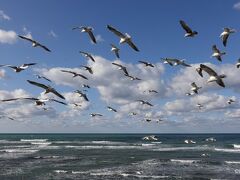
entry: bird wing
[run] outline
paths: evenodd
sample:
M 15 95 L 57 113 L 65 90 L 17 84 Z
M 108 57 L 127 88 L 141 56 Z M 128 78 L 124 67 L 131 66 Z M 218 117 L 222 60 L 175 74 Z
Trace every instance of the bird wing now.
M 139 51 L 139 50 L 134 43 L 130 40 L 126 42 L 129 44 L 128 45 L 134 49 L 135 51 Z
M 59 101 L 55 99 L 50 99 L 48 100 L 52 101 L 65 105 L 67 105 L 67 103 L 60 101 Z
M 116 29 L 109 25 L 107 25 L 107 28 L 116 35 L 123 38 L 125 37 L 125 35 Z
M 226 47 L 228 38 L 229 36 L 229 34 L 225 34 L 227 35 L 222 36 L 223 45 Z
M 87 77 L 81 74 L 76 74 L 79 76 L 85 79 L 89 79 Z
M 207 66 L 203 64 L 200 64 L 200 68 L 206 72 L 211 76 L 217 76 L 217 74 L 214 70 Z
M 48 86 L 45 85 L 34 81 L 27 80 L 29 83 L 42 88 L 44 89 L 48 89 Z
M 2 102 L 15 101 L 23 98 L 10 98 L 12 99 L 7 99 L 1 100 Z
M 191 83 L 191 86 L 197 88 L 197 86 L 195 82 Z
M 148 104 L 146 105 L 153 106 L 151 103 L 147 102 L 144 103 Z
M 218 50 L 216 45 L 214 45 L 213 44 L 212 49 L 215 53 L 220 53 L 219 48 Z
M 187 64 L 184 62 L 182 62 L 181 65 L 188 67 L 193 67 L 191 65 Z
M 93 42 L 96 44 L 97 43 L 93 33 L 92 31 L 88 31 L 88 34 Z
M 82 93 L 82 97 L 87 101 L 89 101 L 89 100 L 86 95 L 87 94 Z
M 182 20 L 180 20 L 180 23 L 183 29 L 188 33 L 192 33 L 192 31 L 190 27 Z
M 129 75 L 128 71 L 127 71 L 126 67 L 123 67 L 122 69 L 125 75 Z
M 115 54 L 117 58 L 120 58 L 119 51 L 115 51 Z
M 147 65 L 148 63 L 144 61 L 137 61 L 143 64 Z
M 119 64 L 115 63 L 112 63 L 112 64 L 117 66 L 123 68 L 123 66 Z
M 92 55 L 88 54 L 88 56 L 94 63 L 95 61 L 95 60 Z
M 18 37 L 20 37 L 22 39 L 29 41 L 33 43 L 36 43 L 36 41 L 32 39 L 28 38 L 24 36 L 18 35 Z
M 50 52 L 52 51 L 45 46 L 39 43 L 37 44 L 45 50 L 49 52 Z
M 51 80 L 43 76 L 42 77 L 42 78 L 50 82 L 53 82 Z
M 65 99 L 65 97 L 63 96 L 54 89 L 52 89 L 51 92 L 59 97 L 63 99 Z
M 66 70 L 59 70 L 62 72 L 70 73 L 73 74 L 77 74 L 75 72 Z
M 222 79 L 220 78 L 215 82 L 218 82 L 216 83 L 222 87 L 225 87 L 225 85 Z

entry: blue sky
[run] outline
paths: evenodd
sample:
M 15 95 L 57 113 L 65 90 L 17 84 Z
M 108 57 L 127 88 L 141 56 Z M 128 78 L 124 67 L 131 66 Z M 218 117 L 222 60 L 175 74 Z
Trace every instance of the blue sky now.
M 93 65 L 79 54 L 79 50 L 86 51 L 101 59 L 95 70 L 100 72 L 101 65 L 107 62 L 117 61 L 114 55 L 110 50 L 110 43 L 116 44 L 120 49 L 120 63 L 124 63 L 137 76 L 148 79 L 148 81 L 127 86 L 131 89 L 138 85 L 142 89 L 149 87 L 151 83 L 156 84 L 160 95 L 148 97 L 141 95 L 137 96 L 135 90 L 130 91 L 136 95 L 131 96 L 128 91 L 120 90 L 116 92 L 116 86 L 122 87 L 121 81 L 117 84 L 118 78 L 123 78 L 116 68 L 112 67 L 114 73 L 119 74 L 114 78 L 112 73 L 104 72 L 110 76 L 105 78 L 109 85 L 101 82 L 101 73 L 94 79 L 92 84 L 93 88 L 87 92 L 91 102 L 77 111 L 68 107 L 66 108 L 60 105 L 50 104 L 54 110 L 46 113 L 40 110 L 34 110 L 35 107 L 28 102 L 19 102 L 2 105 L 1 110 L 22 122 L 11 122 L 7 119 L 1 119 L 2 125 L 0 129 L 3 132 L 118 132 L 229 132 L 238 132 L 240 114 L 238 101 L 240 82 L 237 78 L 237 69 L 231 70 L 239 57 L 239 41 L 240 37 L 239 28 L 240 6 L 233 8 L 240 1 L 178 1 L 174 0 L 166 1 L 139 1 L 135 0 L 129 1 L 62 1 L 24 1 L 2 0 L 0 8 L 9 18 L 0 17 L 1 30 L 14 32 L 23 35 L 30 34 L 35 39 L 47 46 L 52 52 L 48 53 L 39 48 L 32 48 L 30 43 L 17 38 L 11 43 L 4 43 L 0 40 L 1 54 L 1 64 L 7 64 L 18 65 L 30 62 L 35 62 L 39 64 L 18 74 L 14 73 L 10 68 L 3 68 L 4 74 L 0 81 L 1 85 L 0 98 L 16 97 L 14 94 L 6 96 L 5 91 L 13 92 L 16 88 L 26 91 L 20 95 L 39 96 L 41 89 L 30 85 L 25 81 L 29 79 L 46 83 L 45 81 L 36 79 L 32 74 L 39 73 L 52 78 L 54 87 L 62 93 L 72 93 L 82 83 L 80 80 L 66 79 L 66 74 L 62 75 L 55 72 L 57 68 L 69 68 L 80 71 L 79 66 L 85 64 Z M 230 77 L 225 80 L 228 86 L 224 89 L 214 85 L 207 85 L 205 81 L 196 76 L 192 76 L 192 71 L 184 67 L 171 67 L 160 62 L 161 57 L 170 57 L 184 59 L 193 66 L 202 63 L 209 63 L 219 71 L 226 73 L 231 71 Z M 152 109 L 143 109 L 142 114 L 135 118 L 127 116 L 126 106 L 137 107 L 136 105 L 130 105 L 134 98 L 144 98 L 157 105 Z M 126 45 L 119 45 L 119 39 L 105 27 L 108 23 L 124 33 L 128 32 L 141 52 L 135 52 Z M 184 87 L 194 81 L 200 84 L 205 82 L 203 90 L 199 96 L 189 97 L 185 96 L 186 87 L 180 88 L 172 83 L 178 78 Z M 99 41 L 96 45 L 91 43 L 87 35 L 70 29 L 77 25 L 92 26 Z M 230 36 L 227 47 L 223 47 L 222 43 L 219 37 L 223 27 L 231 27 L 238 31 Z M 178 23 L 181 18 L 194 30 L 200 33 L 194 38 L 184 38 L 184 32 Z M 222 63 L 211 57 L 213 44 L 217 45 L 220 49 L 227 52 Z M 192 107 L 186 112 L 178 106 L 193 105 L 197 101 L 206 102 L 206 108 L 200 112 Z M 167 121 L 157 127 L 155 122 L 151 123 L 142 122 L 148 112 L 152 118 L 161 117 Z M 138 60 L 147 60 L 157 65 L 156 71 L 146 70 L 138 64 Z M 215 101 L 224 102 L 230 97 L 236 98 L 236 103 L 230 107 L 225 105 L 221 106 L 214 104 Z M 103 119 L 91 119 L 88 114 L 92 112 L 99 112 L 105 115 Z M 26 103 L 33 110 L 21 115 L 19 108 L 24 107 Z M 118 115 L 106 110 L 106 105 L 111 105 L 120 111 Z M 208 124 L 218 128 L 211 129 Z M 125 93 L 128 97 L 122 97 Z M 201 124 L 200 120 L 206 122 Z M 107 97 L 108 92 L 112 93 Z M 206 101 L 207 96 L 210 100 Z

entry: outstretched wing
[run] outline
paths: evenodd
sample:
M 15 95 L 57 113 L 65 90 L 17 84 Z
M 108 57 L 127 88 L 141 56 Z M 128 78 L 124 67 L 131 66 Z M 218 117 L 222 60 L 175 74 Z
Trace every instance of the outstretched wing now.
M 29 41 L 33 43 L 36 43 L 36 41 L 34 41 L 34 40 L 24 36 L 18 35 L 18 37 L 20 37 L 22 39 Z
M 92 31 L 88 31 L 88 34 L 93 42 L 96 44 L 97 43 L 94 35 Z
M 190 27 L 182 20 L 180 20 L 180 23 L 183 29 L 188 33 L 192 33 L 192 31 Z
M 65 99 L 65 97 L 59 93 L 54 89 L 52 89 L 51 92 L 59 97 L 63 99 Z
M 28 80 L 27 80 L 30 84 L 40 87 L 44 89 L 48 89 L 48 86 L 45 85 L 34 81 Z
M 79 74 L 77 75 L 85 79 L 89 79 L 87 77 L 81 74 Z
M 131 41 L 127 41 L 128 45 L 134 49 L 135 51 L 139 51 L 139 50 L 134 43 L 130 40 Z
M 200 68 L 206 72 L 211 76 L 217 76 L 217 74 L 214 70 L 207 66 L 203 64 L 200 64 Z
M 39 43 L 37 44 L 45 50 L 49 52 L 50 52 L 52 51 L 45 46 Z
M 59 101 L 55 99 L 50 99 L 48 100 L 52 101 L 65 105 L 67 105 L 67 103 L 60 101 Z
M 116 35 L 123 38 L 124 36 L 125 38 L 125 35 L 121 33 L 121 32 L 109 25 L 107 25 L 107 28 Z
M 228 38 L 229 36 L 229 34 L 225 34 L 227 35 L 222 36 L 223 45 L 226 47 Z
M 221 53 L 220 52 L 216 45 L 213 45 L 212 48 L 213 52 L 217 53 Z

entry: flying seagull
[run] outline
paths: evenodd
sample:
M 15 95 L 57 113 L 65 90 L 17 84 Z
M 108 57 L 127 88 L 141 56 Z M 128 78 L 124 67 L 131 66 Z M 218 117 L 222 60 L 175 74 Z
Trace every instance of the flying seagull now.
M 194 81 L 192 84 L 191 82 L 192 89 L 191 87 L 191 91 L 192 91 L 196 94 L 198 94 L 198 90 L 202 88 L 203 87 L 198 87 Z
M 84 65 L 80 66 L 81 67 L 85 68 L 83 69 L 89 72 L 91 74 L 93 74 L 93 72 L 92 68 L 88 66 L 82 66 Z
M 123 74 L 127 77 L 130 78 L 131 81 L 136 80 L 142 80 L 140 78 L 132 76 L 128 74 Z
M 148 118 L 146 118 L 145 121 L 147 122 L 151 122 L 152 120 Z
M 149 106 L 154 106 L 152 104 L 147 101 L 141 100 L 136 100 L 139 102 L 143 105 L 145 104 Z
M 90 88 L 90 86 L 86 84 L 82 84 L 82 87 L 85 88 Z
M 102 114 L 98 113 L 91 113 L 90 116 L 93 117 L 100 116 L 104 116 Z
M 107 28 L 116 35 L 120 38 L 120 44 L 125 43 L 126 43 L 136 51 L 140 51 L 139 50 L 134 43 L 133 43 L 130 35 L 126 33 L 124 34 L 119 31 L 111 26 L 109 25 L 107 25 Z
M 35 76 L 39 79 L 44 79 L 50 82 L 53 82 L 51 80 L 41 75 L 35 74 Z
M 79 96 L 83 98 L 85 101 L 89 101 L 89 99 L 88 99 L 86 94 L 79 90 L 75 90 L 77 91 L 73 91 L 78 94 L 79 94 Z
M 91 54 L 87 52 L 79 51 L 79 53 L 80 53 L 85 57 L 93 61 L 94 63 L 95 61 L 95 60 Z
M 147 66 L 151 67 L 155 67 L 154 66 L 153 64 L 146 61 L 137 61 L 143 64 L 147 67 Z
M 226 102 L 229 104 L 231 104 L 235 102 L 235 100 L 231 99 L 230 99 Z
M 221 39 L 222 38 L 223 44 L 226 48 L 228 38 L 230 34 L 234 33 L 237 31 L 235 29 L 227 28 L 223 28 L 224 31 L 220 34 Z
M 240 58 L 239 58 L 236 64 L 236 67 L 239 68 L 240 66 Z
M 204 106 L 201 104 L 199 102 L 196 106 L 200 109 L 202 109 Z
M 51 50 L 50 50 L 45 46 L 34 40 L 30 38 L 24 36 L 18 35 L 19 38 L 20 36 L 20 38 L 31 42 L 33 47 L 40 47 L 49 52 L 51 52 Z
M 48 86 L 45 85 L 40 83 L 28 80 L 27 80 L 30 84 L 40 87 L 44 89 L 45 89 L 44 95 L 45 94 L 50 93 L 50 92 L 63 99 L 66 99 L 52 87 L 48 85 Z
M 69 73 L 73 75 L 73 78 L 78 76 L 84 78 L 82 79 L 87 79 L 85 80 L 89 79 L 85 76 L 79 73 L 73 72 L 74 71 L 63 70 L 59 70 L 62 72 Z
M 92 30 L 93 32 L 93 28 L 91 27 L 83 26 L 79 26 L 81 27 L 76 27 L 72 28 L 72 30 L 76 30 L 77 29 L 81 30 L 81 32 L 85 32 L 88 33 L 89 37 L 91 38 L 92 42 L 96 44 L 97 43 L 93 33 Z
M 107 109 L 110 111 L 117 112 L 117 110 L 109 106 L 107 106 Z
M 192 92 L 188 93 L 186 93 L 186 96 L 190 96 L 195 94 Z
M 17 73 L 22 71 L 26 69 L 30 66 L 36 65 L 36 63 L 29 63 L 27 64 L 23 64 L 19 66 L 7 65 L 0 65 L 0 67 L 8 67 L 12 68 L 16 73 L 17 71 Z
M 114 65 L 120 67 L 118 69 L 123 71 L 125 75 L 128 75 L 127 68 L 124 66 L 120 64 L 116 63 L 111 63 Z
M 119 53 L 120 49 L 114 45 L 112 43 L 111 46 L 111 51 L 114 52 L 117 58 L 120 58 Z
M 182 27 L 186 32 L 184 36 L 187 37 L 193 37 L 199 33 L 196 31 L 192 31 L 192 29 L 182 20 L 178 21 L 180 22 L 180 24 Z
M 204 71 L 207 72 L 210 77 L 209 78 L 207 81 L 208 82 L 214 82 L 214 81 L 219 85 L 223 87 L 225 87 L 224 82 L 223 83 L 222 78 L 224 78 L 227 76 L 223 74 L 222 75 L 218 75 L 214 70 L 207 66 L 203 64 L 200 64 L 200 68 Z
M 136 112 L 132 112 L 128 115 L 134 116 L 138 114 Z
M 164 64 L 168 64 L 172 66 L 183 65 L 181 66 L 191 67 L 191 65 L 185 63 L 185 61 L 183 58 L 182 60 L 173 58 L 162 58 Z
M 158 91 L 150 89 L 151 90 L 147 90 L 147 92 L 152 93 L 156 93 L 157 95 Z M 146 92 L 145 90 L 144 92 Z
M 35 105 L 39 106 L 46 105 L 45 103 L 48 102 L 55 102 L 65 105 L 67 105 L 65 102 L 59 101 L 55 99 L 51 98 L 46 99 L 42 99 L 30 97 L 22 97 L 24 98 L 19 97 L 21 98 L 18 98 L 6 99 L 0 101 L 2 102 L 16 101 L 19 100 L 30 100 L 35 101 Z
M 212 57 L 218 58 L 217 59 L 218 61 L 222 61 L 222 60 L 221 56 L 227 54 L 224 52 L 220 52 L 220 51 L 215 44 L 214 46 L 213 44 L 212 48 L 213 52 Z

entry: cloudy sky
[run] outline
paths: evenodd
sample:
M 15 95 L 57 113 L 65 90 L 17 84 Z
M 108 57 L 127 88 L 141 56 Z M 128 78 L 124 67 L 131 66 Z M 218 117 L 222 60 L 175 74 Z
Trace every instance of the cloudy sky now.
M 20 2 L 11 0 L 2 0 L 0 4 L 0 32 L 1 64 L 19 65 L 26 63 L 34 62 L 38 64 L 16 74 L 8 67 L 0 68 L 0 100 L 19 97 L 58 98 L 51 94 L 43 95 L 43 89 L 31 85 L 25 80 L 31 80 L 51 85 L 59 91 L 66 99 L 67 106 L 48 101 L 45 111 L 42 107 L 35 106 L 34 102 L 25 100 L 0 103 L 0 132 L 96 132 L 127 132 L 132 133 L 143 132 L 162 133 L 239 132 L 240 124 L 240 104 L 239 100 L 240 86 L 240 71 L 235 65 L 240 55 L 240 2 L 235 0 L 223 1 L 179 1 L 175 0 L 161 1 L 133 1 L 122 0 L 121 3 L 113 1 L 70 1 L 64 0 L 60 2 L 56 0 L 48 1 L 44 0 L 31 2 L 26 0 Z M 204 74 L 204 78 L 199 77 L 195 69 L 202 63 L 211 67 L 217 72 L 228 76 L 223 80 L 227 88 L 223 88 L 214 83 L 207 83 L 208 74 Z M 119 44 L 119 39 L 105 27 L 109 24 L 124 32 L 128 32 L 141 52 L 136 52 L 125 44 Z M 177 66 L 173 67 L 163 63 L 160 59 L 164 57 L 185 59 L 192 67 Z M 87 34 L 71 30 L 75 26 L 90 26 L 94 28 L 93 32 L 97 40 L 97 44 L 92 44 Z M 18 38 L 18 34 L 32 38 L 39 41 L 53 51 L 49 53 L 40 48 L 33 48 L 30 43 Z M 184 32 L 179 23 L 181 19 L 200 33 L 194 38 L 184 38 Z M 225 26 L 233 28 L 238 31 L 230 36 L 227 47 L 223 46 L 219 36 Z M 140 81 L 132 81 L 124 76 L 112 62 L 119 63 L 127 67 L 130 74 L 140 78 Z M 222 63 L 211 57 L 213 44 L 216 44 L 219 49 L 226 52 Z M 86 91 L 90 102 L 87 102 L 73 91 L 78 90 L 83 90 L 82 84 L 87 84 L 92 87 Z M 186 96 L 185 94 L 191 91 L 191 82 L 194 82 L 201 87 L 198 95 Z M 78 77 L 74 78 L 69 74 L 61 72 L 63 69 L 77 72 L 87 76 L 89 80 L 84 80 Z M 97 62 L 91 62 L 79 54 L 79 50 L 91 53 Z M 110 50 L 111 42 L 120 48 L 120 60 Z M 155 68 L 145 67 L 137 62 L 143 59 L 154 64 Z M 82 65 L 91 66 L 94 73 L 91 75 L 80 67 Z M 39 74 L 51 79 L 52 83 L 36 78 L 35 74 Z M 141 99 L 150 102 L 154 107 L 143 105 L 136 101 Z M 102 117 L 91 118 L 89 113 L 102 113 Z M 107 105 L 117 109 L 117 113 L 107 111 Z M 230 98 L 236 101 L 230 106 L 227 102 Z M 151 89 L 155 90 L 159 93 L 148 93 Z M 202 110 L 197 107 L 198 103 L 203 105 Z M 74 103 L 81 104 L 81 107 L 74 107 Z M 164 121 L 159 123 L 155 121 L 160 118 Z M 134 112 L 138 115 L 130 116 L 130 112 Z M 7 116 L 16 120 L 8 120 Z M 147 123 L 145 119 L 152 119 Z

